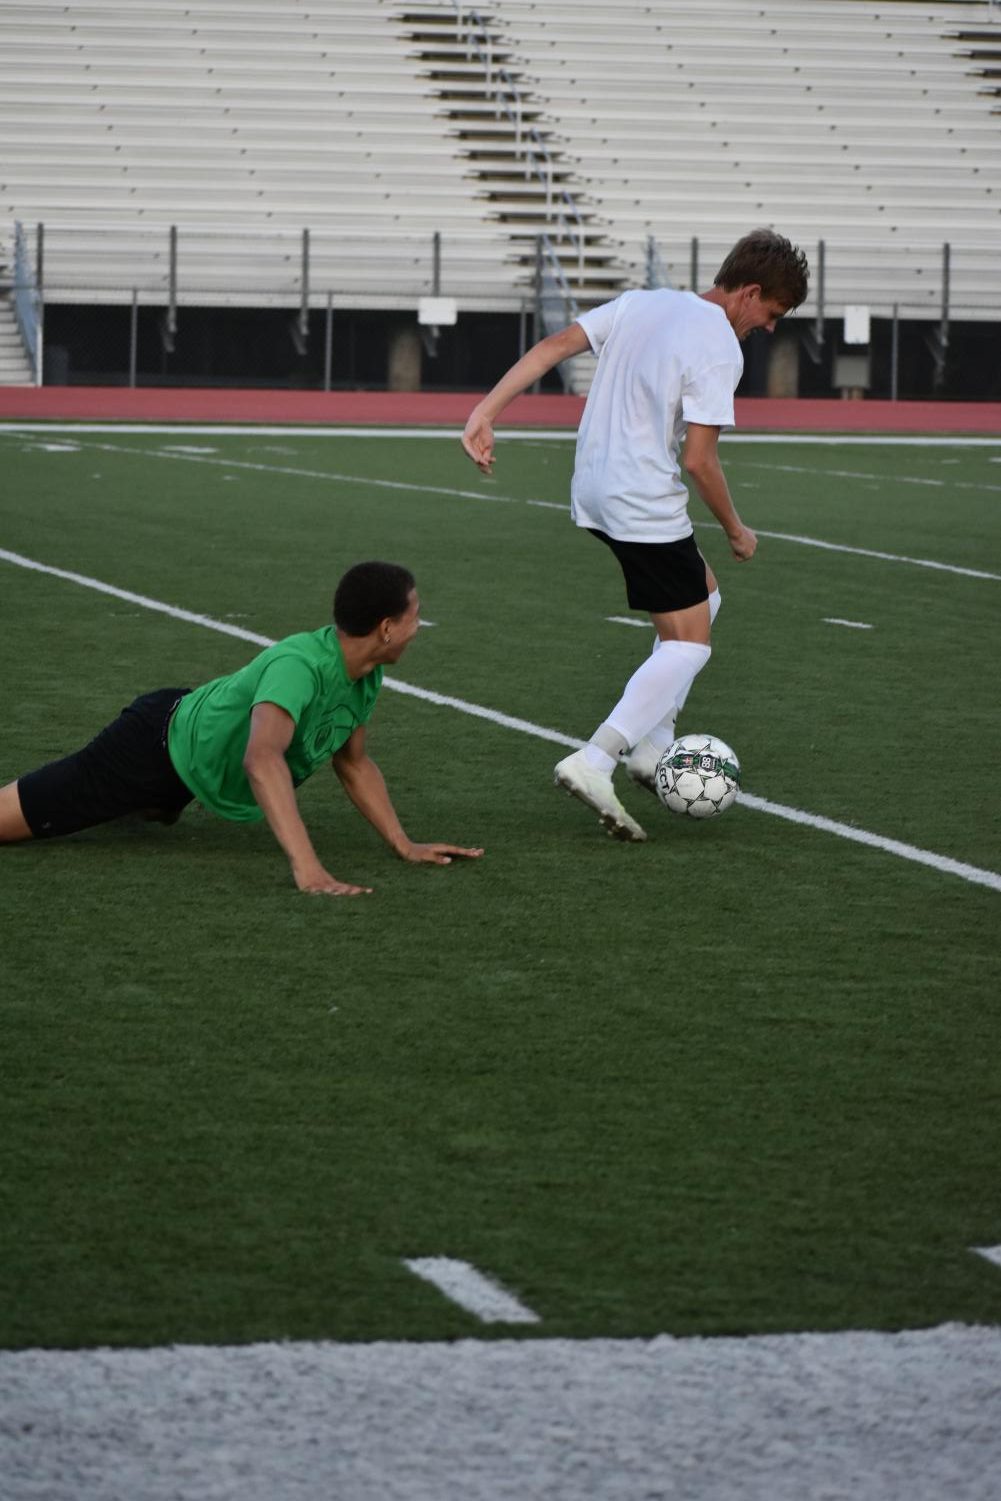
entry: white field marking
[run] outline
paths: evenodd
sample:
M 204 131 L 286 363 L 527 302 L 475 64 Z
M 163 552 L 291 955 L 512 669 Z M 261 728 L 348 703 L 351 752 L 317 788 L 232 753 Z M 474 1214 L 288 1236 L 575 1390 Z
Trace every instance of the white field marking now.
M 77 422 L 52 422 L 32 420 L 9 420 L 0 422 L 0 433 L 90 433 L 151 435 L 242 436 L 274 436 L 286 438 L 422 438 L 459 440 L 460 428 L 409 427 L 357 426 L 208 424 L 189 423 Z M 1001 447 L 1001 438 L 976 435 L 946 435 L 830 434 L 765 432 L 761 433 L 725 432 L 720 437 L 729 444 L 822 446 L 901 447 Z M 574 426 L 554 429 L 500 427 L 497 438 L 525 441 L 572 442 L 577 438 Z
M 180 453 L 197 454 L 214 454 L 218 452 L 218 448 L 202 445 L 164 445 L 164 451 L 172 451 Z
M 384 677 L 384 685 L 402 693 L 442 707 L 451 708 L 476 718 L 481 718 L 504 728 L 515 730 L 552 743 L 572 749 L 580 749 L 585 742 L 580 739 L 492 709 L 459 698 L 418 687 L 401 680 Z
M 434 627 L 437 623 L 421 618 L 420 618 L 418 622 L 419 627 Z
M 986 1259 L 1001 1268 L 1001 1245 L 990 1247 L 971 1247 L 970 1249 L 976 1254 Z
M 81 446 L 114 453 L 131 454 L 146 452 L 148 456 L 284 475 L 348 483 L 385 489 L 502 503 L 523 504 L 566 511 L 568 507 L 563 504 L 481 491 L 473 491 L 306 469 L 290 466 L 279 466 L 163 449 L 150 451 L 137 450 L 119 445 L 94 443 Z M 960 575 L 1001 581 L 1000 575 L 924 559 L 919 559 L 827 542 L 794 534 L 785 534 L 756 528 L 756 535 L 827 550 L 934 569 Z M 715 522 L 700 521 L 693 523 L 698 527 L 715 528 Z
M 760 811 L 892 854 L 909 861 L 931 867 L 942 873 L 954 875 L 970 882 L 1001 892 L 1001 873 L 983 869 L 821 816 L 775 803 L 742 791 L 738 795 L 738 800 L 743 806 Z
M 204 464 L 223 468 L 347 483 L 391 490 L 513 504 L 521 503 L 520 497 L 438 486 L 434 484 L 421 484 L 327 471 L 316 471 L 295 466 L 275 465 L 166 448 L 141 450 L 114 444 L 88 443 L 80 445 L 88 449 L 119 454 Z
M 877 482 L 881 484 L 906 484 L 930 487 L 941 487 L 997 493 L 1001 492 L 1001 485 L 925 477 L 907 476 L 898 474 L 888 475 L 839 469 L 820 469 L 809 466 L 757 463 L 748 461 L 746 467 L 771 471 L 835 477 Z
M 754 527 L 757 536 L 843 553 L 863 556 L 890 562 L 922 567 L 964 576 L 997 581 L 1001 581 L 1001 574 L 972 569 L 927 559 L 921 559 L 874 550 L 833 543 L 796 534 L 786 534 Z M 713 527 L 715 523 L 699 521 L 694 524 L 699 527 Z
M 629 626 L 651 629 L 651 622 L 647 620 L 642 620 L 631 617 L 612 616 L 605 619 L 610 623 L 617 623 Z
M 871 630 L 874 628 L 872 624 L 832 617 L 825 617 L 823 622 L 845 627 L 863 630 Z
M 404 1263 L 416 1276 L 433 1285 L 448 1298 L 485 1323 L 538 1324 L 540 1317 L 497 1283 L 464 1261 L 443 1257 L 426 1258 L 404 1259 Z
M 0 559 L 26 569 L 59 578 L 192 624 L 198 625 L 264 647 L 274 644 L 274 639 L 227 622 L 176 607 L 140 594 L 111 585 L 85 575 L 41 563 L 5 549 L 0 549 Z
M 569 513 L 570 508 L 568 504 L 541 500 L 528 499 L 525 503 L 531 506 L 553 509 Z
M 1001 892 L 1001 874 L 969 865 L 935 853 L 755 796 L 741 791 L 738 798 L 742 805 L 841 837 Z M 153 611 L 266 647 L 274 643 L 273 639 L 204 615 L 182 609 L 102 582 L 90 577 L 41 563 L 0 548 L 0 560 L 34 571 L 60 578 L 142 606 Z M 532 736 L 577 750 L 585 743 L 580 739 L 492 709 L 394 679 L 383 678 L 387 687 L 436 705 L 450 708 Z

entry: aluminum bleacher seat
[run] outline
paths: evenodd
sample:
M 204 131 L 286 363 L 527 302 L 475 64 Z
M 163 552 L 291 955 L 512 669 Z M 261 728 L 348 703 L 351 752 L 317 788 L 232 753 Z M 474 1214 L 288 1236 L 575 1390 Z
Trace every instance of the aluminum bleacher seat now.
M 581 221 L 572 252 L 564 230 L 558 253 L 577 264 L 581 296 L 644 279 L 643 248 L 652 234 L 683 285 L 695 236 L 704 267 L 752 223 L 772 223 L 808 245 L 823 238 L 829 247 L 829 297 L 870 302 L 901 291 L 927 305 L 937 246 L 952 240 L 956 298 L 1001 294 L 1001 267 L 977 254 L 996 240 L 1001 199 L 997 119 L 946 33 L 983 9 L 971 0 L 704 0 L 697 6 L 671 0 L 497 0 L 484 5 L 494 61 L 518 84 L 523 131 L 534 127 L 550 158 L 550 181 L 511 160 L 510 128 L 493 74 L 475 62 L 461 7 L 445 0 L 321 0 L 281 7 L 270 0 L 87 0 L 10 4 L 0 12 L 0 235 L 16 221 L 45 223 L 47 282 L 62 295 L 82 295 L 88 283 L 106 297 L 162 292 L 166 235 L 176 224 L 183 247 L 184 296 L 282 301 L 297 295 L 297 240 L 310 228 L 314 289 L 361 299 L 415 298 L 426 290 L 431 235 L 442 232 L 445 287 L 476 303 L 514 310 L 531 290 L 531 247 L 566 187 Z

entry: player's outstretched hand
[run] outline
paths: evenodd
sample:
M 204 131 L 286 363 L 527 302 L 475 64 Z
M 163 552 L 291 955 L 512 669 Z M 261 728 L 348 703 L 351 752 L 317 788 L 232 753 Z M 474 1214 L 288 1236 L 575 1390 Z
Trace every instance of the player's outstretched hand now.
M 484 852 L 482 848 L 460 847 L 445 843 L 411 843 L 408 848 L 401 852 L 404 859 L 413 863 L 432 863 L 442 865 L 449 864 L 455 856 L 461 859 L 475 859 L 481 857 Z
M 372 888 L 355 885 L 338 880 L 318 866 L 308 872 L 295 875 L 296 885 L 299 890 L 308 894 L 335 896 L 353 896 L 361 894 L 372 894 Z
M 734 557 L 739 561 L 749 560 L 755 553 L 757 546 L 757 536 L 750 528 L 741 525 L 740 530 L 728 537 L 729 544 Z
M 461 439 L 464 450 L 481 471 L 486 474 L 491 474 L 494 456 L 494 435 L 492 425 L 486 418 L 478 417 L 474 410 L 467 422 Z

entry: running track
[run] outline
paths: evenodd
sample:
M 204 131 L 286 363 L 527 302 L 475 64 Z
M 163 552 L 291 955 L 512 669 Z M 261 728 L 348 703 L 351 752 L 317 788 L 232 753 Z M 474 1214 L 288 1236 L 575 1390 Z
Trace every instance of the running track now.
M 342 392 L 178 388 L 60 387 L 21 387 L 0 387 L 0 420 L 97 420 L 317 424 L 429 425 L 461 428 L 480 393 L 444 393 Z M 908 402 L 746 398 L 736 402 L 736 425 L 739 432 L 793 432 L 937 434 L 1001 434 L 1001 403 Z M 506 410 L 502 425 L 575 428 L 583 408 L 582 398 L 555 394 L 519 396 Z

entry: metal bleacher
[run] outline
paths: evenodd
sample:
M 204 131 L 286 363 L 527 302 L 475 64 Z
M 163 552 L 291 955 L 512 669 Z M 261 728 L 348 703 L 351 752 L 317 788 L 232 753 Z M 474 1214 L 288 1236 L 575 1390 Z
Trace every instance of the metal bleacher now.
M 294 304 L 303 292 L 302 235 L 309 230 L 309 292 L 354 307 L 410 307 L 435 289 L 470 307 L 515 311 L 533 290 L 535 239 L 545 233 L 577 299 L 589 302 L 646 279 L 651 237 L 672 281 L 707 280 L 732 240 L 755 224 L 773 224 L 810 250 L 825 241 L 827 308 L 834 315 L 848 302 L 905 306 L 908 316 L 935 316 L 941 301 L 942 245 L 950 241 L 953 303 L 1001 319 L 1001 116 L 957 37 L 1001 14 L 983 0 L 658 0 L 498 0 L 474 8 L 451 0 L 69 0 L 18 4 L 0 0 L 0 238 L 44 223 L 45 296 L 54 301 L 162 301 L 170 267 L 170 226 L 177 226 L 178 294 L 190 304 Z
M 162 298 L 167 275 L 170 225 L 177 226 L 182 295 L 189 302 L 245 305 L 295 300 L 301 287 L 301 231 L 310 231 L 310 281 L 318 294 L 335 288 L 341 305 L 407 306 L 432 289 L 432 235 L 442 232 L 441 265 L 455 292 L 471 300 L 512 296 L 507 237 L 482 213 L 481 204 L 415 70 L 392 14 L 373 0 L 320 0 L 309 7 L 252 0 L 193 5 L 178 0 L 78 2 L 69 4 L 0 4 L 0 211 L 8 223 L 44 224 L 45 283 L 49 300 L 121 300 L 137 288 L 142 300 Z
M 642 281 L 644 242 L 655 235 L 668 273 L 682 286 L 690 280 L 694 237 L 704 281 L 740 231 L 760 223 L 775 226 L 809 249 L 825 241 L 827 310 L 838 313 L 845 303 L 906 304 L 909 316 L 937 316 L 941 305 L 942 244 L 951 242 L 951 296 L 982 316 L 1001 318 L 1001 264 L 996 253 L 1001 222 L 1001 121 L 950 35 L 963 25 L 990 22 L 988 5 L 912 0 L 763 0 L 701 0 L 700 5 L 617 4 L 613 13 L 599 0 L 576 0 L 572 9 L 548 0 L 505 0 L 499 11 L 531 61 L 537 89 L 601 215 L 614 224 L 631 281 Z

